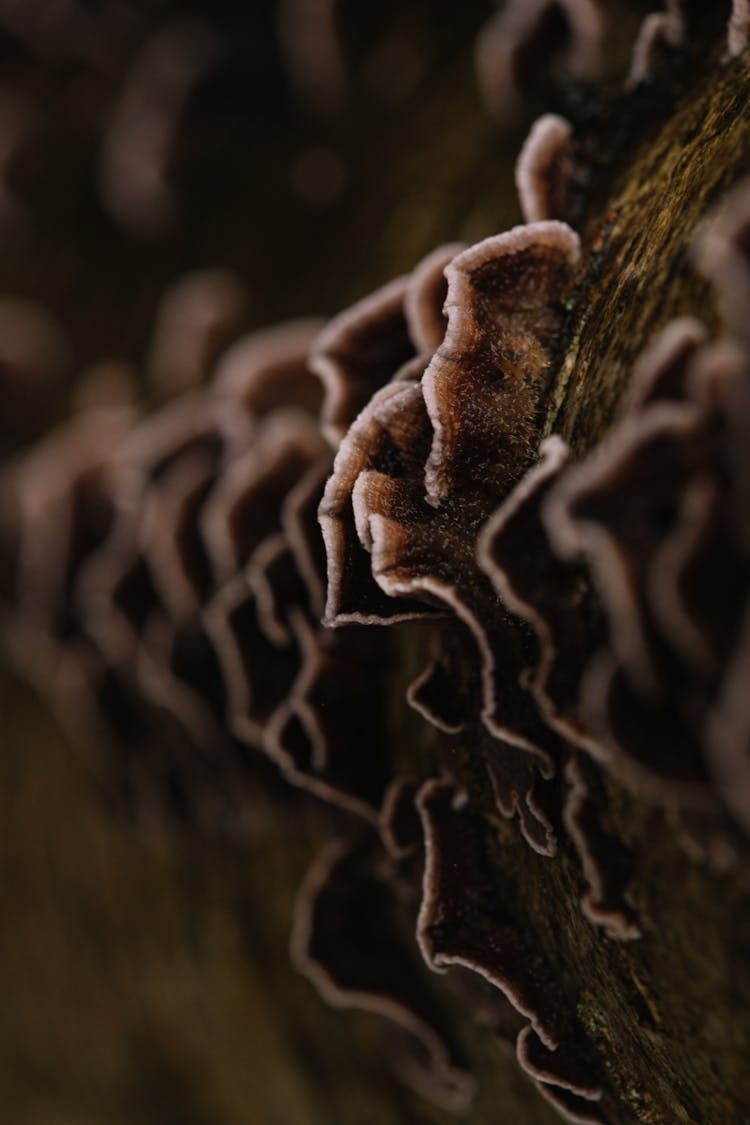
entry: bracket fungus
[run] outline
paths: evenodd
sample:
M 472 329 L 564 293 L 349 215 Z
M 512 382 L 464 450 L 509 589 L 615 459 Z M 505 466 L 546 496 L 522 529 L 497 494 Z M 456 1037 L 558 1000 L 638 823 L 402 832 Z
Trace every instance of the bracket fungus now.
M 560 299 L 565 277 L 577 257 L 577 237 L 563 224 L 550 221 L 512 230 L 457 255 L 447 266 L 446 333 L 419 380 L 400 377 L 376 391 L 341 443 L 319 512 L 328 554 L 328 619 L 333 626 L 348 621 L 388 624 L 414 617 L 442 616 L 451 621 L 481 669 L 482 718 L 489 732 L 507 747 L 504 755 L 494 747 L 489 767 L 504 815 L 518 813 L 526 834 L 543 852 L 552 848 L 550 828 L 533 795 L 536 774 L 548 778 L 554 773 L 554 738 L 544 730 L 522 690 L 502 673 L 517 660 L 522 640 L 498 608 L 495 596 L 474 558 L 474 537 L 482 522 L 530 461 L 535 411 L 543 395 L 550 359 L 549 348 L 561 321 Z M 503 779 L 503 755 L 507 761 L 507 781 Z M 542 837 L 531 827 L 538 822 Z
M 733 754 L 733 779 L 714 765 L 717 702 L 731 689 L 733 660 L 742 661 L 737 607 L 745 605 L 748 571 L 739 496 L 744 495 L 745 464 L 735 453 L 745 411 L 745 324 L 733 299 L 746 283 L 748 271 L 741 247 L 747 193 L 741 186 L 701 236 L 695 255 L 712 282 L 726 315 L 727 337 L 713 342 L 700 322 L 685 318 L 670 323 L 636 363 L 623 416 L 598 446 L 578 464 L 569 463 L 564 443 L 553 437 L 542 448 L 542 458 L 486 525 L 480 544 L 480 559 L 508 608 L 532 624 L 538 640 L 537 660 L 523 675 L 544 716 L 562 736 L 586 749 L 594 758 L 664 804 L 690 848 L 723 865 L 746 846 L 742 843 L 744 768 L 740 755 Z M 572 837 L 584 845 L 576 809 L 583 779 L 571 760 L 573 786 L 565 813 Z M 583 848 L 584 867 L 590 866 L 591 849 Z M 732 729 L 743 729 L 735 713 Z
M 518 1060 L 543 1093 L 568 1120 L 595 1123 L 602 1120 L 592 1105 L 601 1098 L 601 1089 L 567 1043 L 572 1030 L 564 1014 L 565 1006 L 551 973 L 537 954 L 527 948 L 520 929 L 504 912 L 496 889 L 483 870 L 484 866 L 477 828 L 467 813 L 466 798 L 450 783 L 434 779 L 422 787 L 415 798 L 424 830 L 425 862 L 422 898 L 416 936 L 427 964 L 440 973 L 456 966 L 480 975 L 498 990 L 529 1021 L 519 1033 L 517 1043 Z
M 518 116 L 524 100 L 537 82 L 547 78 L 551 57 L 560 70 L 578 78 L 593 77 L 602 69 L 604 58 L 604 43 L 609 30 L 614 4 L 604 0 L 510 0 L 482 29 L 476 43 L 476 63 L 478 84 L 488 111 L 501 121 Z
M 430 980 L 415 957 L 415 951 L 403 942 L 394 914 L 394 901 L 370 847 L 361 844 L 350 848 L 336 840 L 323 851 L 312 866 L 299 893 L 291 941 L 292 961 L 331 1005 L 342 1008 L 355 1008 L 389 1020 L 388 1037 L 394 1067 L 405 1081 L 438 1105 L 456 1111 L 465 1110 L 473 1097 L 475 1081 L 463 1065 Z
M 573 176 L 573 167 L 571 157 L 571 125 L 564 117 L 554 114 L 544 114 L 534 123 L 520 152 L 515 167 L 515 179 L 524 220 L 528 223 L 553 219 L 564 219 L 568 213 L 570 189 Z
M 381 1017 L 381 1046 L 406 1084 L 447 1110 L 466 1111 L 477 1088 L 465 1047 L 480 1026 L 513 1045 L 519 1069 L 566 1121 L 602 1125 L 624 1085 L 606 1053 L 622 1034 L 622 1008 L 650 1007 L 636 969 L 664 932 L 644 908 L 645 828 L 623 809 L 627 800 L 660 806 L 684 851 L 738 876 L 744 894 L 750 830 L 750 595 L 749 182 L 737 184 L 696 237 L 692 258 L 721 326 L 686 315 L 666 321 L 630 369 L 618 412 L 602 436 L 560 425 L 559 397 L 592 361 L 570 344 L 593 329 L 579 303 L 597 282 L 609 246 L 585 209 L 601 187 L 595 147 L 605 134 L 611 162 L 667 48 L 688 53 L 698 11 L 676 0 L 655 9 L 613 0 L 509 0 L 480 33 L 475 54 L 484 97 L 496 119 L 534 114 L 534 84 L 565 84 L 567 97 L 534 124 L 514 168 L 523 223 L 472 243 L 447 242 L 325 323 L 313 317 L 242 335 L 248 296 L 262 307 L 268 297 L 236 268 L 191 269 L 148 314 L 141 357 L 109 352 L 97 370 L 127 374 L 128 389 L 110 409 L 95 405 L 99 391 L 71 394 L 67 423 L 3 468 L 2 547 L 14 556 L 15 592 L 2 632 L 19 667 L 80 727 L 97 770 L 130 811 L 246 842 L 264 795 L 303 820 L 318 853 L 295 899 L 291 961 L 329 1004 Z M 181 224 L 174 186 L 178 135 L 195 91 L 227 47 L 213 26 L 142 20 L 117 59 L 122 89 L 99 136 L 99 191 L 123 239 L 167 235 Z M 276 9 L 287 69 L 331 129 L 350 92 L 349 63 L 332 1 L 287 0 Z M 66 339 L 39 305 L 0 300 L 0 391 L 13 414 L 18 386 L 58 384 L 71 361 Z M 619 82 L 628 62 L 607 47 L 615 29 L 632 55 L 624 90 L 586 120 L 587 83 L 606 68 Z M 586 989 L 606 961 L 620 976 L 602 1030 L 591 1017 Z M 0 8 L 0 28 L 17 19 L 18 37 L 50 48 L 48 33 L 73 6 L 65 0 L 37 25 Z M 747 0 L 731 4 L 725 62 L 742 54 L 750 32 Z M 273 247 L 286 286 L 299 250 Z M 4 425 L 0 455 L 21 444 Z M 486 211 L 477 212 L 456 233 L 473 232 Z M 624 106 L 622 135 L 610 126 Z M 142 402 L 133 391 L 142 367 Z

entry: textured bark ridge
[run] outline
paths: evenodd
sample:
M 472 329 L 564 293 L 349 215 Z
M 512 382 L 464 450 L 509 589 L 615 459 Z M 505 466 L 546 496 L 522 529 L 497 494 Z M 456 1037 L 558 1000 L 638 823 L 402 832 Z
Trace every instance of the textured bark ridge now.
M 123 39 L 113 13 L 86 17 L 70 0 L 68 36 L 53 42 L 33 13 L 7 30 L 29 51 L 100 84 L 111 66 L 121 77 L 97 160 L 97 197 L 123 241 L 163 239 L 155 261 L 181 260 L 180 230 L 195 269 L 146 313 L 128 310 L 143 343 L 83 379 L 62 426 L 2 468 L 3 632 L 14 665 L 55 708 L 76 758 L 18 682 L 4 682 L 11 753 L 2 755 L 0 805 L 12 842 L 2 854 L 7 1010 L 0 1025 L 13 1118 L 43 1122 L 68 1103 L 76 1120 L 379 1122 L 497 1121 L 604 1124 L 743 1121 L 749 1116 L 750 986 L 748 595 L 750 200 L 746 5 L 738 1 L 709 16 L 687 1 L 652 12 L 604 0 L 506 5 L 477 38 L 478 83 L 505 133 L 496 135 L 466 94 L 478 14 L 467 6 L 460 64 L 431 44 L 415 72 L 415 119 L 439 124 L 440 143 L 411 175 L 399 148 L 399 207 L 385 211 L 392 139 L 378 135 L 376 57 L 360 90 L 349 62 L 367 42 L 414 44 L 403 13 L 363 18 L 300 0 L 279 4 L 277 44 L 308 111 L 368 182 L 364 209 L 329 220 L 327 256 L 293 222 L 259 267 L 242 269 L 221 216 L 192 229 L 181 190 L 183 129 L 228 50 L 231 28 L 137 18 Z M 60 397 L 71 346 L 44 307 L 59 286 L 37 233 L 26 248 L 40 275 L 27 285 L 41 304 L 7 302 L 1 385 L 20 427 L 3 426 L 3 454 L 45 428 L 44 407 L 19 414 L 18 382 Z M 324 325 L 314 318 L 247 333 L 247 307 L 282 311 L 294 287 L 314 307 L 316 277 L 340 309 L 356 287 L 351 245 L 367 245 L 370 209 L 381 207 L 370 291 Z M 307 202 L 335 189 L 330 150 L 312 145 L 289 174 Z M 70 335 L 97 351 L 112 316 L 87 333 L 71 296 Z M 121 176 L 137 158 L 141 113 L 150 115 L 148 175 Z M 530 107 L 564 112 L 540 118 L 525 143 L 506 126 Z M 613 26 L 629 30 L 632 59 L 606 51 Z M 346 120 L 369 121 L 367 153 L 346 135 Z M 237 176 L 235 222 L 247 213 L 247 179 Z M 436 198 L 422 224 L 413 220 L 428 181 Z M 204 247 L 223 237 L 218 269 L 205 269 Z

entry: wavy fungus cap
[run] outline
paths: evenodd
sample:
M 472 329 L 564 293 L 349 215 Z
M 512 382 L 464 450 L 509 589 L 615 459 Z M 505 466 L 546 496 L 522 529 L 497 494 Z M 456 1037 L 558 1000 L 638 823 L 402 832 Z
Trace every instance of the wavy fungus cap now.
M 338 1008 L 355 1008 L 388 1020 L 388 1040 L 393 1063 L 400 1076 L 417 1091 L 443 1107 L 456 1111 L 465 1110 L 473 1097 L 476 1083 L 462 1062 L 435 989 L 411 946 L 403 941 L 394 913 L 395 899 L 377 862 L 379 856 L 361 845 L 352 847 L 335 840 L 322 852 L 306 876 L 297 900 L 291 943 L 292 963 L 309 979 L 328 1003 Z
M 542 458 L 488 523 L 481 540 L 480 559 L 508 608 L 532 624 L 538 639 L 538 657 L 524 675 L 545 719 L 559 732 L 667 807 L 687 840 L 692 823 L 699 836 L 691 846 L 722 865 L 743 846 L 737 832 L 744 827 L 745 770 L 742 756 L 718 746 L 723 701 L 732 695 L 733 669 L 743 660 L 740 625 L 747 599 L 750 564 L 739 497 L 747 494 L 747 458 L 738 458 L 739 435 L 747 421 L 747 358 L 735 342 L 707 343 L 704 328 L 691 319 L 672 322 L 645 352 L 635 368 L 625 411 L 608 436 L 579 464 L 571 464 L 559 438 L 545 443 Z M 588 868 L 592 853 L 580 834 L 583 823 L 574 811 L 584 781 L 572 763 L 566 823 Z M 601 900 L 600 878 L 590 869 L 592 890 Z M 743 729 L 734 712 L 733 730 Z
M 590 78 L 601 72 L 606 58 L 605 45 L 615 5 L 607 0 L 509 0 L 495 16 L 490 19 L 479 34 L 476 44 L 476 67 L 478 84 L 487 110 L 498 120 L 506 122 L 519 115 L 525 99 L 542 79 L 546 80 L 550 69 L 579 78 Z
M 374 393 L 341 442 L 319 511 L 328 560 L 327 622 L 339 628 L 345 623 L 392 624 L 411 618 L 444 618 L 443 633 L 460 636 L 464 661 L 477 668 L 481 721 L 499 744 L 487 750 L 488 768 L 502 814 L 517 817 L 530 844 L 547 855 L 555 852 L 554 835 L 534 787 L 555 772 L 556 740 L 540 721 L 525 690 L 504 671 L 519 664 L 523 640 L 500 608 L 491 586 L 475 561 L 475 540 L 479 527 L 532 458 L 538 405 L 547 387 L 555 337 L 563 319 L 562 293 L 578 254 L 577 236 L 562 223 L 550 222 L 515 228 L 458 254 L 445 268 L 447 321 L 443 338 L 428 363 L 403 371 Z M 431 703 L 444 661 L 440 659 L 411 686 L 409 700 L 441 728 L 460 729 L 476 711 L 461 688 L 453 693 L 445 715 Z
M 417 926 L 417 938 L 426 963 L 438 973 L 457 967 L 477 974 L 494 986 L 528 1021 L 517 1039 L 517 1057 L 522 1067 L 532 1077 L 541 1093 L 570 1121 L 601 1123 L 602 1118 L 593 1104 L 601 1098 L 601 1087 L 575 1053 L 575 1029 L 565 1014 L 566 1006 L 549 969 L 527 946 L 519 929 L 504 911 L 489 876 L 477 826 L 467 808 L 466 798 L 452 784 L 436 779 L 425 783 L 417 794 L 416 802 L 424 831 L 425 857 L 422 899 Z

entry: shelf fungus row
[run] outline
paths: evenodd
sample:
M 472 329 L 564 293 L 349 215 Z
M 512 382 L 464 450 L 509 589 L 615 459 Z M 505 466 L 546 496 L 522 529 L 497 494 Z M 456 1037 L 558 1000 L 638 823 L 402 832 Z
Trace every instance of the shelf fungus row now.
M 416 939 L 425 964 L 436 973 L 453 978 L 454 995 L 500 1036 L 514 1042 L 517 1061 L 542 1095 L 569 1121 L 590 1125 L 601 1123 L 601 1088 L 579 1049 L 580 1032 L 549 966 L 530 946 L 503 902 L 487 862 L 480 821 L 471 813 L 465 794 L 449 780 L 432 779 L 416 790 L 396 782 L 386 823 L 388 837 L 393 835 L 395 822 L 410 812 L 407 849 L 401 840 L 398 858 L 388 854 L 375 839 L 350 845 L 338 841 L 326 847 L 311 868 L 298 898 L 291 948 L 293 961 L 332 1005 L 369 1011 L 389 1021 L 388 1040 L 396 1050 L 396 1068 L 409 1084 L 449 1109 L 465 1109 L 475 1086 L 457 1047 L 444 1009 L 423 987 L 424 967 L 414 963 L 415 949 L 401 945 L 402 928 L 394 920 L 414 896 L 414 879 L 407 862 L 417 856 L 422 873 Z
M 482 535 L 481 558 L 506 605 L 532 625 L 538 638 L 537 657 L 523 677 L 550 725 L 637 790 L 662 803 L 676 823 L 686 847 L 723 866 L 747 851 L 749 774 L 747 726 L 739 691 L 746 664 L 746 626 L 749 565 L 746 524 L 747 463 L 740 451 L 748 420 L 748 355 L 737 333 L 709 342 L 700 323 L 682 319 L 669 325 L 642 357 L 634 373 L 629 404 L 609 435 L 580 463 L 572 465 L 559 438 L 546 441 L 539 465 L 489 523 Z
M 576 256 L 575 238 L 559 223 L 539 222 L 460 252 L 446 268 L 445 335 L 430 357 L 420 355 L 405 285 L 403 319 L 414 348 L 364 406 L 341 440 L 319 513 L 329 559 L 326 620 L 334 629 L 348 622 L 392 626 L 412 618 L 431 621 L 443 645 L 409 691 L 409 701 L 439 730 L 444 744 L 469 743 L 488 771 L 502 815 L 517 815 L 523 836 L 542 856 L 556 853 L 554 826 L 561 819 L 589 886 L 581 901 L 585 916 L 612 938 L 637 939 L 641 931 L 630 893 L 629 850 L 613 830 L 601 768 L 665 808 L 687 850 L 721 867 L 747 855 L 750 799 L 749 727 L 744 689 L 748 667 L 748 470 L 746 441 L 750 410 L 744 295 L 750 279 L 746 249 L 750 188 L 739 187 L 698 243 L 696 261 L 712 282 L 726 325 L 724 336 L 712 342 L 700 322 L 675 320 L 653 341 L 636 366 L 622 414 L 605 440 L 577 465 L 557 436 L 543 442 L 538 462 L 524 429 L 544 396 L 567 275 Z M 490 980 L 527 1016 L 539 1013 L 524 1000 L 517 962 L 508 978 L 492 967 L 500 927 L 435 952 L 425 920 L 436 917 L 440 943 L 446 942 L 451 922 L 472 914 L 435 875 L 432 797 L 454 791 L 456 780 L 427 782 L 416 797 L 427 845 L 418 938 L 427 963 L 437 969 L 459 964 Z M 542 1082 L 543 1092 L 574 1120 L 595 1120 L 596 1082 L 567 1083 L 552 1065 L 542 1080 L 544 1040 L 532 1019 L 519 1038 L 518 1059 Z M 342 402 L 347 371 L 340 367 L 328 390 Z M 451 837 L 448 865 L 458 865 L 462 839 Z M 476 863 L 468 883 L 480 895 Z M 562 773 L 562 794 L 547 783 Z M 358 323 L 355 309 L 345 321 L 350 332 Z M 375 325 L 368 302 L 358 312 Z M 533 645 L 518 619 L 532 627 Z
M 488 770 L 501 812 L 517 821 L 533 848 L 550 856 L 557 846 L 544 788 L 560 764 L 560 742 L 538 717 L 531 696 L 507 672 L 521 665 L 529 638 L 507 616 L 475 557 L 475 534 L 534 458 L 534 428 L 563 314 L 560 296 L 578 252 L 577 237 L 561 223 L 547 222 L 509 232 L 466 250 L 454 245 L 437 249 L 407 277 L 384 288 L 326 326 L 303 321 L 240 339 L 223 351 L 209 380 L 144 416 L 133 406 L 84 408 L 16 467 L 18 590 L 7 633 L 20 664 L 54 698 L 72 725 L 88 724 L 88 745 L 113 747 L 98 771 L 110 790 L 146 816 L 170 812 L 214 830 L 247 831 L 259 780 L 250 749 L 261 750 L 288 782 L 336 806 L 351 822 L 357 859 L 333 846 L 301 894 L 293 957 L 332 1000 L 390 1016 L 409 1045 L 398 1053 L 398 1067 L 411 1084 L 446 1105 L 465 1104 L 474 1086 L 435 1000 L 434 956 L 401 995 L 401 959 L 378 985 L 376 964 L 386 936 L 341 976 L 335 957 L 346 915 L 331 919 L 329 886 L 379 887 L 397 912 L 405 898 L 415 913 L 422 879 L 422 830 L 413 787 L 399 787 L 389 763 L 384 693 L 389 633 L 372 625 L 422 620 L 432 633 L 435 658 L 408 691 L 412 704 L 445 732 L 484 726 Z M 556 1102 L 587 1097 L 558 1073 L 541 1074 L 540 1047 L 524 1033 L 517 1050 L 527 1070 Z M 517 949 L 495 985 L 513 1001 L 527 971 Z M 513 1037 L 526 1025 L 512 1017 Z M 332 949 L 322 940 L 333 925 Z
M 216 785 L 225 799 L 243 792 L 244 744 L 264 749 L 290 778 L 374 820 L 384 785 L 379 718 L 380 648 L 354 628 L 333 634 L 318 623 L 323 609 L 322 546 L 315 514 L 331 459 L 316 418 L 319 384 L 307 368 L 307 354 L 320 325 L 300 322 L 238 341 L 223 354 L 210 387 L 173 400 L 150 418 L 136 419 L 131 409 L 86 412 L 28 456 L 17 472 L 19 537 L 17 614 L 9 627 L 14 649 L 34 680 L 50 688 L 62 677 L 60 700 L 79 719 L 90 714 L 100 738 L 103 721 L 120 743 L 137 743 L 120 756 L 126 790 L 147 779 L 200 804 Z M 151 744 L 172 745 L 153 731 L 157 714 L 179 733 L 170 765 L 153 761 Z M 123 722 L 144 711 L 144 729 L 132 730 Z M 354 757 L 349 747 L 356 738 L 361 751 Z M 218 797 L 211 814 L 222 819 Z M 74 685 L 88 707 L 73 699 Z
M 642 5 L 620 0 L 507 0 L 480 30 L 475 43 L 475 65 L 478 88 L 487 112 L 502 125 L 527 116 L 530 109 L 539 108 L 550 86 L 557 86 L 556 93 L 573 83 L 589 82 L 624 74 L 626 89 L 631 90 L 655 77 L 665 56 L 685 46 L 690 37 L 696 17 L 702 15 L 701 5 L 685 0 L 663 0 L 644 15 Z M 750 38 L 750 7 L 747 0 L 729 0 L 717 7 L 716 20 L 726 20 L 726 45 L 723 62 L 728 62 L 742 54 Z
M 612 940 L 639 938 L 628 849 L 615 830 L 607 799 L 607 774 L 665 807 L 687 847 L 720 865 L 745 855 L 750 823 L 747 600 L 750 385 L 744 306 L 737 295 L 750 292 L 746 245 L 750 191 L 741 186 L 698 244 L 695 259 L 713 284 L 727 329 L 716 341 L 693 319 L 671 323 L 639 359 L 621 416 L 598 446 L 576 464 L 559 436 L 539 444 L 547 395 L 564 345 L 566 302 L 580 254 L 578 235 L 557 218 L 543 217 L 467 248 L 451 243 L 324 326 L 306 320 L 234 340 L 239 306 L 234 289 L 204 329 L 222 339 L 193 369 L 193 388 L 145 417 L 132 405 L 87 407 L 15 469 L 18 587 L 7 633 L 20 664 L 80 722 L 89 720 L 91 743 L 112 746 L 100 775 L 134 808 L 168 810 L 213 829 L 247 831 L 262 768 L 335 807 L 329 822 L 342 832 L 317 859 L 298 898 L 292 959 L 330 1002 L 388 1018 L 397 1068 L 411 1085 L 453 1109 L 467 1104 L 473 1089 L 438 976 L 448 971 L 470 1010 L 496 1011 L 525 1073 L 569 1121 L 598 1122 L 602 1090 L 574 1017 L 575 1001 L 529 933 L 521 905 L 494 884 L 487 845 L 498 817 L 514 822 L 542 865 L 555 857 L 578 868 L 584 917 Z M 403 700 L 421 716 L 430 765 L 405 782 L 391 759 L 390 659 L 393 633 L 409 622 L 424 636 L 424 665 Z M 540 127 L 520 163 L 527 213 L 548 216 L 563 208 L 569 129 L 559 120 Z M 474 786 L 494 795 L 496 816 L 483 817 L 468 795 Z M 411 914 L 417 943 L 404 940 Z

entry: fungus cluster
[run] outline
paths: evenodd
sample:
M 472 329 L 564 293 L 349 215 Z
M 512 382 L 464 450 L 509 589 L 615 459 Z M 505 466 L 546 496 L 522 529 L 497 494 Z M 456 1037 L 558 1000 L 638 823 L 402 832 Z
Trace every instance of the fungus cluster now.
M 623 0 L 508 0 L 486 23 L 478 35 L 475 48 L 477 84 L 487 111 L 502 125 L 529 114 L 529 106 L 539 105 L 555 84 L 588 82 L 625 73 L 625 89 L 632 90 L 654 78 L 668 53 L 682 47 L 691 36 L 696 18 L 702 14 L 699 5 L 686 0 L 665 0 L 643 15 L 643 7 Z M 750 37 L 750 11 L 746 0 L 727 0 L 725 63 L 741 55 Z
M 573 126 L 550 114 L 534 125 L 515 169 L 524 224 L 466 247 L 450 242 L 325 324 L 310 319 L 242 335 L 246 294 L 233 273 L 208 270 L 185 278 L 163 301 L 146 363 L 156 409 L 141 410 L 129 373 L 118 370 L 116 403 L 96 401 L 111 370 L 95 372 L 70 421 L 10 468 L 14 511 L 2 513 L 3 533 L 11 526 L 17 587 L 5 634 L 16 662 L 107 757 L 96 769 L 110 792 L 136 813 L 194 821 L 213 831 L 245 834 L 270 761 L 284 782 L 327 807 L 328 840 L 298 893 L 291 945 L 292 961 L 334 1007 L 361 1009 L 389 1022 L 383 1042 L 403 1080 L 448 1109 L 465 1109 L 475 1087 L 448 1011 L 452 999 L 513 1041 L 519 1066 L 570 1122 L 601 1123 L 602 1082 L 587 1053 L 573 995 L 527 927 L 519 904 L 497 884 L 489 857 L 493 829 L 471 798 L 478 785 L 493 795 L 492 816 L 512 823 L 541 862 L 572 862 L 585 920 L 612 941 L 640 938 L 628 848 L 607 814 L 610 776 L 664 807 L 689 851 L 725 868 L 746 857 L 750 831 L 749 584 L 748 339 L 750 188 L 742 184 L 696 243 L 695 257 L 726 323 L 718 340 L 693 318 L 671 322 L 636 363 L 622 412 L 603 439 L 576 463 L 559 435 L 540 442 L 548 399 L 564 351 L 567 308 L 582 253 L 579 237 L 567 223 L 587 177 Z M 107 205 L 126 228 L 149 234 L 171 221 L 170 144 L 193 85 L 211 64 L 216 44 L 184 26 L 149 42 L 133 65 L 102 155 L 100 187 Z M 482 82 L 495 108 L 511 108 L 522 62 L 564 40 L 563 67 L 580 78 L 596 72 L 617 5 L 594 1 L 523 4 L 511 0 L 479 39 Z M 54 375 L 60 352 L 51 326 L 4 333 L 0 307 L 3 379 Z M 636 42 L 629 85 L 648 77 L 661 44 L 678 45 L 685 34 L 683 4 L 647 16 Z M 394 712 L 387 690 L 400 630 L 418 628 L 423 666 Z M 410 773 L 391 751 L 407 706 L 421 716 L 426 756 Z M 317 87 L 309 43 L 287 36 L 287 47 L 324 101 L 342 95 L 334 66 L 330 92 Z M 732 4 L 728 54 L 741 52 L 748 35 L 746 4 Z M 320 51 L 335 52 L 332 5 L 325 4 Z M 295 26 L 311 5 L 289 0 L 280 19 Z
M 744 503 L 747 493 L 745 458 L 738 452 L 747 421 L 747 376 L 746 327 L 736 298 L 748 285 L 744 244 L 749 190 L 742 184 L 698 241 L 695 260 L 714 285 L 717 304 L 725 313 L 725 335 L 712 342 L 700 322 L 685 318 L 670 323 L 639 359 L 623 414 L 604 440 L 581 462 L 571 465 L 564 444 L 556 437 L 544 443 L 540 464 L 488 524 L 483 534 L 482 559 L 506 605 L 533 625 L 538 641 L 538 656 L 524 675 L 541 711 L 556 730 L 641 790 L 659 799 L 676 820 L 686 845 L 724 866 L 746 850 L 747 755 L 738 698 L 746 645 L 743 636 L 748 573 Z
M 556 771 L 560 750 L 506 671 L 518 665 L 526 641 L 505 613 L 475 558 L 476 531 L 533 459 L 533 426 L 548 379 L 565 281 L 578 252 L 577 238 L 564 224 L 549 222 L 516 229 L 468 249 L 442 247 L 403 278 L 324 327 L 305 321 L 237 340 L 222 353 L 210 380 L 140 419 L 132 406 L 88 408 L 26 458 L 17 470 L 19 589 L 11 636 L 20 663 L 80 717 L 87 715 L 118 741 L 117 784 L 131 804 L 152 802 L 224 830 L 244 823 L 256 780 L 246 754 L 258 748 L 278 764 L 284 778 L 345 810 L 370 838 L 370 868 L 386 893 L 402 886 L 418 901 L 421 838 L 413 791 L 392 778 L 382 697 L 388 636 L 376 626 L 416 619 L 433 622 L 435 659 L 408 692 L 413 704 L 445 731 L 485 724 L 487 767 L 501 812 L 517 817 L 530 845 L 547 856 L 555 852 L 554 832 L 536 788 Z M 449 1103 L 465 1099 L 471 1083 L 444 1060 L 417 1004 L 378 984 L 364 962 L 361 982 L 337 980 L 333 950 L 317 940 L 351 868 L 321 862 L 300 900 L 295 959 L 329 995 L 396 1018 L 419 1047 L 408 1070 L 413 1083 Z M 514 1001 L 526 970 L 517 949 L 501 976 L 487 976 L 478 952 L 466 962 Z M 573 1097 L 562 1078 L 539 1078 L 549 1097 Z M 436 882 L 434 848 L 427 842 L 426 887 Z M 430 824 L 424 788 L 417 802 L 426 832 Z
M 553 976 L 485 877 L 481 832 L 446 748 L 451 736 L 473 739 L 503 816 L 513 818 L 535 852 L 554 857 L 560 818 L 582 866 L 585 917 L 616 939 L 639 937 L 630 897 L 627 847 L 608 830 L 601 766 L 664 803 L 688 843 L 722 864 L 737 855 L 748 827 L 742 684 L 746 653 L 741 605 L 748 578 L 742 518 L 747 361 L 732 296 L 746 279 L 743 244 L 747 196 L 744 188 L 705 236 L 698 254 L 727 312 L 727 338 L 713 343 L 691 319 L 672 323 L 636 365 L 627 409 L 599 446 L 575 465 L 560 438 L 547 439 L 535 464 L 537 436 L 564 316 L 564 294 L 580 250 L 574 232 L 558 220 L 531 222 L 466 249 L 448 245 L 326 326 L 303 321 L 237 340 L 223 351 L 209 380 L 140 419 L 132 405 L 88 408 L 26 458 L 17 471 L 19 588 L 11 636 L 18 659 L 34 679 L 107 728 L 119 744 L 118 783 L 132 804 L 144 801 L 144 790 L 215 827 L 243 824 L 256 780 L 246 752 L 263 750 L 287 780 L 346 811 L 352 844 L 333 843 L 315 864 L 299 897 L 293 960 L 330 1001 L 389 1017 L 405 1041 L 396 1065 L 411 1083 L 447 1105 L 463 1105 L 473 1088 L 429 985 L 411 968 L 396 927 L 382 929 L 403 896 L 419 909 L 416 940 L 429 969 L 467 969 L 498 990 L 524 1019 L 516 1030 L 518 1062 L 570 1121 L 597 1121 L 600 1089 L 577 1058 L 575 1025 Z M 388 627 L 419 620 L 432 636 L 433 658 L 407 691 L 407 701 L 438 730 L 439 775 L 415 788 L 393 775 L 383 703 Z M 384 904 L 362 941 L 363 902 Z M 206 342 L 217 329 L 211 316 L 202 326 Z M 180 739 L 153 736 L 165 723 Z

